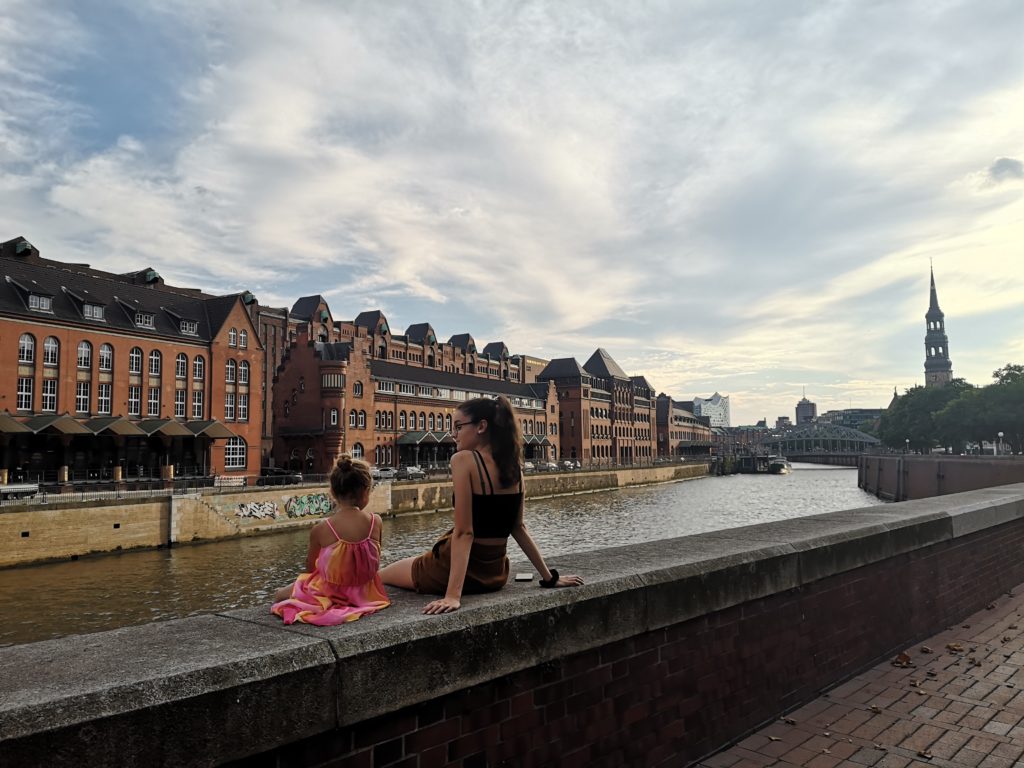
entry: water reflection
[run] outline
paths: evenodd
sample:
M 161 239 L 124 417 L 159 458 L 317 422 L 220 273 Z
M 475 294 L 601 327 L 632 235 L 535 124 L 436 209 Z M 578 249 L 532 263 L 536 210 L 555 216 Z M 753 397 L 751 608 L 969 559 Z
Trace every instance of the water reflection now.
M 273 591 L 293 579 L 305 558 L 308 528 L 285 533 L 179 547 L 173 549 L 123 553 L 59 563 L 0 571 L 0 646 L 268 603 Z M 781 476 L 742 475 L 531 501 L 527 507 L 527 524 L 545 555 L 551 556 L 877 504 L 878 500 L 856 488 L 856 471 L 795 464 L 793 473 Z M 452 523 L 450 514 L 409 515 L 384 521 L 383 544 L 385 562 L 424 551 Z M 510 541 L 510 558 L 525 560 L 515 543 Z

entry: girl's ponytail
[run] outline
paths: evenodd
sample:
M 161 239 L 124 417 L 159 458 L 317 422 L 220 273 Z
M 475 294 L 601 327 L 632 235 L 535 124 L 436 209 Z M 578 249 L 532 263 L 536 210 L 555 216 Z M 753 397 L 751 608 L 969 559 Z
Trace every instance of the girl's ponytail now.
M 495 399 L 481 397 L 465 401 L 458 409 L 476 422 L 486 420 L 488 424 L 487 438 L 499 475 L 500 486 L 506 488 L 520 481 L 523 444 L 522 433 L 510 402 L 503 395 Z

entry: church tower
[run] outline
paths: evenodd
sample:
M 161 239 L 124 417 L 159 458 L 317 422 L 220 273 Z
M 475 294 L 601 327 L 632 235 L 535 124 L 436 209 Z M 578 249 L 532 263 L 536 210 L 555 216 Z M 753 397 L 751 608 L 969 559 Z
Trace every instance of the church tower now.
M 925 338 L 926 358 L 924 365 L 925 369 L 925 386 L 941 386 L 952 380 L 952 365 L 949 357 L 948 340 L 944 326 L 944 314 L 939 307 L 934 277 L 934 272 L 932 268 L 931 273 L 930 296 L 930 304 L 926 316 L 926 334 Z

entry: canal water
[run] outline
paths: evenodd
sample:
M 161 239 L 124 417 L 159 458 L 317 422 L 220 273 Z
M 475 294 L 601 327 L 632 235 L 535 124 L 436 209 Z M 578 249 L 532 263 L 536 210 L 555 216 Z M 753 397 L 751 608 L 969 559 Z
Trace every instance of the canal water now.
M 120 553 L 0 571 L 0 646 L 9 645 L 249 606 L 268 605 L 272 591 L 294 579 L 304 561 L 309 529 L 166 549 Z M 796 464 L 790 475 L 738 475 L 528 501 L 525 521 L 546 558 L 602 548 L 879 504 L 879 500 L 857 488 L 856 470 Z M 422 552 L 451 526 L 451 514 L 408 515 L 384 521 L 383 563 Z M 510 540 L 510 559 L 525 561 L 517 545 Z

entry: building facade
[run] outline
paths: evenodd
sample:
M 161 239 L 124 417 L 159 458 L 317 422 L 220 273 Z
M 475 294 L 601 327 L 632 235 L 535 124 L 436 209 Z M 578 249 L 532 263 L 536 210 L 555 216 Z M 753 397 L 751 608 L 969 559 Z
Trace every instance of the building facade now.
M 693 397 L 693 413 L 697 416 L 708 418 L 712 427 L 731 427 L 731 420 L 729 396 L 723 396 L 716 392 L 709 398 Z
M 698 417 L 683 406 L 681 401 L 675 401 L 669 395 L 662 393 L 657 396 L 656 404 L 657 453 L 658 457 L 676 457 L 709 454 L 711 446 L 711 428 L 706 421 Z
M 797 404 L 795 409 L 796 425 L 799 426 L 813 422 L 817 417 L 817 404 L 809 400 L 804 396 Z
M 952 380 L 952 366 L 949 354 L 948 340 L 944 324 L 944 314 L 940 308 L 938 302 L 933 269 L 930 275 L 930 299 L 929 308 L 925 315 L 926 323 L 925 349 L 926 357 L 924 365 L 925 373 L 925 386 L 942 386 Z
M 263 349 L 241 293 L 215 297 L 193 289 L 168 286 L 153 268 L 121 275 L 46 259 L 23 237 L 0 244 L 0 356 L 0 406 L 11 418 L 4 421 L 1 466 L 9 478 L 48 483 L 90 480 L 216 475 L 259 471 L 262 414 L 257 381 L 264 364 Z
M 605 350 L 598 348 L 582 367 L 574 358 L 561 358 L 550 361 L 538 376 L 538 382 L 551 382 L 557 392 L 560 412 L 560 454 L 562 458 L 594 464 L 629 463 L 652 460 L 657 454 L 656 411 L 655 391 L 643 376 L 628 377 Z
M 326 301 L 320 295 L 299 299 L 288 314 L 294 340 L 276 374 L 273 404 L 275 432 L 274 463 L 313 473 L 326 473 L 338 454 L 348 452 L 378 466 L 436 466 L 446 464 L 456 448 L 450 432 L 458 404 L 475 397 L 504 395 L 510 401 L 523 432 L 525 459 L 545 460 L 557 457 L 559 406 L 553 384 L 543 382 L 524 383 L 523 356 L 512 356 L 502 342 L 494 342 L 479 350 L 471 334 L 458 334 L 443 343 L 429 323 L 413 324 L 402 334 L 394 334 L 382 311 L 362 312 L 352 321 L 335 320 Z

